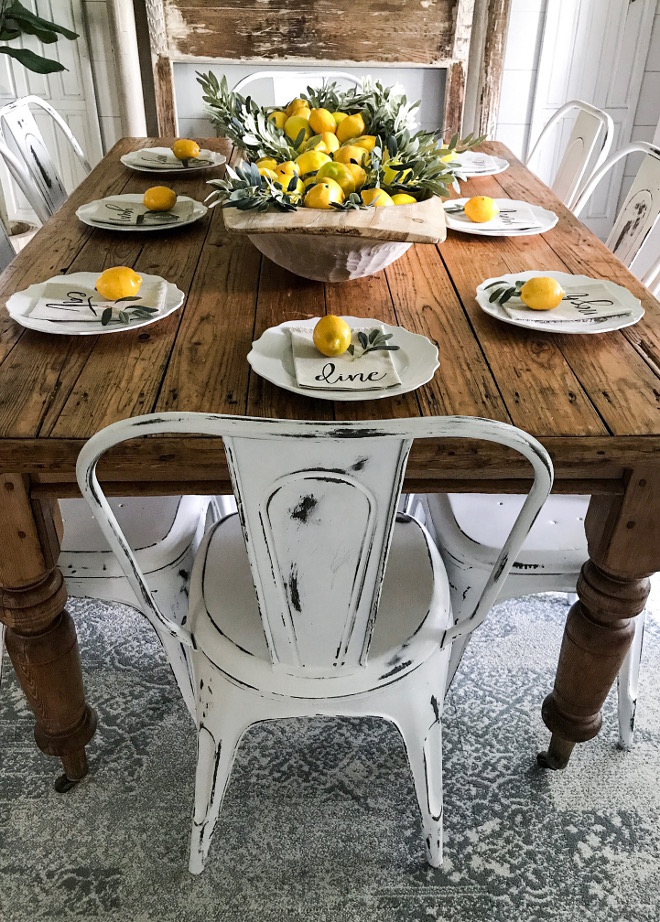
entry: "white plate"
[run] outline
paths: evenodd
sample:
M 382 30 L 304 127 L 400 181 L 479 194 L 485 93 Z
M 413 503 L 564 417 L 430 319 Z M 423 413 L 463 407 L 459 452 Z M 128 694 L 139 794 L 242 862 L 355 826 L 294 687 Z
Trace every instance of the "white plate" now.
M 192 173 L 216 168 L 226 162 L 226 157 L 216 152 L 201 150 L 200 157 L 203 155 L 205 160 L 209 159 L 213 161 L 211 164 L 202 164 L 195 166 L 191 166 L 184 168 L 151 168 L 145 165 L 140 161 L 136 162 L 134 158 L 139 152 L 130 152 L 120 157 L 120 161 L 130 169 L 140 172 L 144 172 L 152 174 L 175 174 L 183 176 Z
M 477 301 L 484 312 L 506 323 L 532 330 L 565 334 L 587 334 L 609 332 L 633 325 L 643 317 L 644 311 L 639 300 L 632 295 L 626 288 L 608 280 L 597 280 L 589 277 L 547 270 L 531 270 L 487 279 L 478 286 L 476 294 Z M 621 317 L 608 317 L 589 321 L 543 322 L 532 317 L 528 320 L 510 317 L 500 304 L 488 302 L 493 289 L 485 290 L 490 283 L 499 280 L 513 284 L 517 280 L 526 280 L 536 276 L 550 276 L 564 286 L 577 283 L 586 287 L 593 282 L 603 283 L 612 289 L 623 302 L 631 308 L 631 313 Z
M 286 390 L 314 398 L 341 401 L 361 401 L 391 397 L 414 390 L 431 379 L 439 365 L 437 348 L 432 342 L 422 335 L 412 333 L 401 327 L 382 324 L 384 331 L 394 335 L 392 344 L 399 345 L 400 349 L 391 353 L 396 370 L 401 380 L 401 385 L 381 390 L 350 391 L 344 390 L 322 390 L 300 387 L 296 381 L 290 335 L 287 328 L 293 326 L 313 329 L 320 318 L 311 318 L 306 320 L 289 321 L 268 329 L 253 343 L 253 347 L 247 358 L 249 363 L 256 373 L 267 380 Z M 344 320 L 350 325 L 363 327 L 369 323 L 369 319 L 344 316 Z
M 464 205 L 468 198 L 449 199 L 443 203 L 446 213 L 447 227 L 458 232 L 494 237 L 508 237 L 533 235 L 544 233 L 556 225 L 559 217 L 553 212 L 538 206 L 518 200 L 504 199 L 493 199 L 501 211 L 514 206 L 525 206 L 531 209 L 540 226 L 531 228 L 488 230 L 478 223 L 456 220 L 453 215 L 447 212 L 447 208 L 457 205 Z
M 180 195 L 178 201 L 193 201 L 193 211 L 189 218 L 175 222 L 159 224 L 124 225 L 94 221 L 91 216 L 97 208 L 105 199 L 95 200 L 80 207 L 76 212 L 76 216 L 85 224 L 95 228 L 115 231 L 146 232 L 176 229 L 193 223 L 205 215 L 209 209 L 199 202 L 186 196 Z M 122 200 L 129 204 L 143 204 L 143 194 L 122 194 L 109 197 L 115 200 Z
M 42 295 L 46 285 L 51 281 L 58 281 L 64 278 L 71 283 L 73 291 L 76 285 L 93 288 L 100 273 L 78 272 L 63 276 L 56 276 L 41 283 L 33 284 L 26 289 L 12 295 L 7 302 L 7 309 L 11 317 L 17 322 L 27 328 L 47 333 L 63 335 L 96 335 L 131 330 L 153 323 L 169 315 L 183 303 L 185 294 L 172 283 L 167 282 L 165 305 L 161 310 L 147 319 L 137 320 L 127 323 L 115 323 L 105 326 L 99 324 L 76 321 L 56 323 L 45 319 L 31 319 L 28 314 Z M 159 280 L 159 276 L 142 274 L 143 280 L 150 279 Z
M 457 168 L 466 179 L 482 176 L 496 175 L 506 170 L 510 165 L 506 159 L 489 155 L 492 162 L 491 167 L 487 169 L 479 169 L 479 160 L 482 155 L 477 152 L 471 151 L 467 151 L 462 154 L 459 154 L 457 158 L 452 164 L 453 167 Z

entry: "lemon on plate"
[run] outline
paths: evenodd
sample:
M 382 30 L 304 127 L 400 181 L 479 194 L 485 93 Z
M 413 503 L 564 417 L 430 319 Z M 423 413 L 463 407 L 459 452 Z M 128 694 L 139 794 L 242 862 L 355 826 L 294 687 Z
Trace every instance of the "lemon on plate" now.
M 341 318 L 334 315 L 326 315 L 320 319 L 314 328 L 313 335 L 313 341 L 315 346 L 325 357 L 336 357 L 342 355 L 351 343 L 352 332 L 350 326 Z
M 131 268 L 124 266 L 116 266 L 104 270 L 99 276 L 96 282 L 96 289 L 101 296 L 110 300 L 116 301 L 124 298 L 133 297 L 137 295 L 142 284 L 142 277 Z
M 474 196 L 464 203 L 464 213 L 473 223 L 484 223 L 491 220 L 499 214 L 499 208 L 493 199 L 487 196 Z
M 199 158 L 200 148 L 196 142 L 190 139 L 178 139 L 172 146 L 172 151 L 175 157 L 182 161 Z
M 159 212 L 172 210 L 177 200 L 177 195 L 171 188 L 164 186 L 155 186 L 146 190 L 143 199 L 143 204 L 151 211 L 155 211 Z
M 520 298 L 529 309 L 542 311 L 550 310 L 558 306 L 566 293 L 554 278 L 545 276 L 538 276 L 530 279 L 521 287 Z

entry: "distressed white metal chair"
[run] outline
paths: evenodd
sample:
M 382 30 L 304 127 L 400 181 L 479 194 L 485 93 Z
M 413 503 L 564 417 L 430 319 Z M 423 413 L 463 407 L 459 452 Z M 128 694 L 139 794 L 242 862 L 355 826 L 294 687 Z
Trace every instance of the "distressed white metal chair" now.
M 41 223 L 45 222 L 51 216 L 44 199 L 36 187 L 23 161 L 16 156 L 2 140 L 0 140 L 0 156 L 4 162 L 9 174 L 25 197 Z
M 415 512 L 422 520 L 437 543 L 446 568 L 451 587 L 454 617 L 459 624 L 463 617 L 469 617 L 475 600 L 479 595 L 498 552 L 499 542 L 520 510 L 524 497 L 517 495 L 464 494 L 429 494 L 419 497 L 423 514 L 416 508 Z M 581 567 L 589 556 L 584 526 L 589 496 L 552 495 L 546 502 L 500 591 L 498 601 L 544 592 L 574 593 Z M 618 678 L 618 704 L 619 746 L 627 750 L 632 744 L 645 613 L 635 619 L 635 636 Z M 450 658 L 448 684 L 452 681 L 469 641 L 469 634 L 454 642 Z
M 660 212 L 660 147 L 647 142 L 637 141 L 626 145 L 610 156 L 591 176 L 575 205 L 574 213 L 579 216 L 600 182 L 619 161 L 631 154 L 642 153 L 644 157 L 605 244 L 647 287 L 652 288 L 657 282 L 660 269 L 660 252 L 648 252 L 654 244 L 649 238 L 657 223 Z
M 552 190 L 571 211 L 589 178 L 607 156 L 612 145 L 614 134 L 614 127 L 612 119 L 609 114 L 590 104 L 579 100 L 571 100 L 557 110 L 543 128 L 526 161 L 528 167 L 551 136 L 556 126 L 577 110 L 577 115 L 568 141 L 550 186 Z
M 268 70 L 256 71 L 239 80 L 232 90 L 247 97 L 246 89 L 253 88 L 249 95 L 254 96 L 261 105 L 285 105 L 300 92 L 306 90 L 308 86 L 319 87 L 335 82 L 343 89 L 360 86 L 360 79 L 348 72 L 331 70 L 312 69 L 307 71 L 296 72 L 279 70 Z
M 54 122 L 74 152 L 85 174 L 91 173 L 91 167 L 80 145 L 66 122 L 52 106 L 37 96 L 30 95 L 21 98 L 0 108 L 0 138 L 25 164 L 34 189 L 44 202 L 46 217 L 51 215 L 66 201 L 68 194 L 32 112 L 30 106 L 36 107 L 46 113 Z M 45 219 L 37 212 L 41 220 Z
M 190 861 L 191 873 L 202 872 L 238 744 L 247 727 L 258 721 L 296 716 L 377 715 L 397 725 L 407 750 L 421 813 L 427 860 L 434 867 L 442 862 L 441 717 L 450 648 L 454 638 L 477 627 L 483 620 L 552 484 L 552 465 L 546 452 L 535 440 L 511 426 L 485 420 L 452 417 L 360 423 L 295 422 L 214 415 L 168 413 L 119 422 L 98 433 L 83 448 L 76 468 L 79 484 L 152 625 L 189 647 L 196 701 L 198 756 Z M 97 482 L 95 471 L 98 460 L 111 447 L 136 437 L 165 433 L 222 437 L 239 513 L 223 518 L 206 533 L 193 568 L 189 614 L 183 625 L 166 617 Z M 468 620 L 454 628 L 447 579 L 440 557 L 423 526 L 410 516 L 396 513 L 409 451 L 415 438 L 479 438 L 511 446 L 531 462 L 535 476 L 533 487 Z

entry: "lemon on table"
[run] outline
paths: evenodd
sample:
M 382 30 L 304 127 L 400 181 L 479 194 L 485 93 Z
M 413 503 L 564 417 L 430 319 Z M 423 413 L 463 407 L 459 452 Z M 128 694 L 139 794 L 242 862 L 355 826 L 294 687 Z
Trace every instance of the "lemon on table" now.
M 172 147 L 172 151 L 175 157 L 182 161 L 199 158 L 200 150 L 199 145 L 194 141 L 190 139 L 177 139 Z
M 177 200 L 177 195 L 171 188 L 163 186 L 155 186 L 146 190 L 143 200 L 143 204 L 151 211 L 168 211 L 173 208 Z
M 479 223 L 484 223 L 491 220 L 499 214 L 499 208 L 493 199 L 487 196 L 476 196 L 469 199 L 464 206 L 464 213 L 472 222 Z
M 359 112 L 353 115 L 349 115 L 341 120 L 337 127 L 337 136 L 340 142 L 343 143 L 348 140 L 363 135 L 365 131 L 365 125 L 363 117 Z
M 320 134 L 327 131 L 334 133 L 336 131 L 337 125 L 331 112 L 324 108 L 313 108 L 310 113 L 309 122 L 312 129 L 315 133 Z
M 332 202 L 341 204 L 344 200 L 344 192 L 338 182 L 328 178 L 316 183 L 309 188 L 306 194 L 303 202 L 304 206 L 309 208 L 332 209 Z
M 521 288 L 520 297 L 524 304 L 532 310 L 550 310 L 558 306 L 564 296 L 565 292 L 557 281 L 550 277 L 540 276 L 529 279 Z
M 351 342 L 352 332 L 350 326 L 341 318 L 334 315 L 326 315 L 319 320 L 313 331 L 313 342 L 319 352 L 328 357 L 336 357 L 346 352 Z
M 380 188 L 368 188 L 360 193 L 363 204 L 368 205 L 373 205 L 378 207 L 385 206 L 389 206 L 393 205 L 392 199 L 384 189 Z
M 96 289 L 101 296 L 113 301 L 137 295 L 142 283 L 142 277 L 131 268 L 124 266 L 116 266 L 104 270 L 96 281 Z
M 390 197 L 394 205 L 400 205 L 413 204 L 418 202 L 413 196 L 406 193 L 398 193 Z

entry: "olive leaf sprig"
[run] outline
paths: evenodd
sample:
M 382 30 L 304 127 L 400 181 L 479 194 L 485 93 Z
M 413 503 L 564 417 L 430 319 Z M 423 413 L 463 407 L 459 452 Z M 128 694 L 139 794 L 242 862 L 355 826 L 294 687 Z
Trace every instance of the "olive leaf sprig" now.
M 360 358 L 370 352 L 379 351 L 397 351 L 400 347 L 396 345 L 389 345 L 388 342 L 394 335 L 390 333 L 385 333 L 381 330 L 377 328 L 370 331 L 368 335 L 362 331 L 358 331 L 357 335 L 359 343 L 363 350 L 359 355 L 355 355 L 355 347 L 352 343 L 348 347 L 347 352 L 355 358 Z
M 112 321 L 120 323 L 129 323 L 133 320 L 143 320 L 150 319 L 152 315 L 158 312 L 158 308 L 150 307 L 145 305 L 141 305 L 127 310 L 119 310 L 117 316 L 113 318 L 113 306 L 109 306 L 104 309 L 101 316 L 101 325 L 106 326 Z M 140 300 L 140 296 L 130 296 L 116 300 L 113 304 L 118 304 L 122 302 L 130 302 Z
M 519 298 L 521 290 L 526 281 L 517 279 L 514 285 L 510 285 L 500 279 L 485 286 L 484 290 L 493 289 L 489 297 L 489 303 L 498 303 L 502 305 L 509 301 L 513 296 Z
M 460 204 L 455 204 L 457 205 L 453 205 L 445 207 L 445 212 L 451 214 L 464 213 L 464 205 Z
M 287 181 L 273 180 L 261 175 L 254 163 L 247 163 L 234 168 L 227 166 L 226 171 L 228 178 L 209 181 L 209 185 L 214 186 L 213 190 L 205 200 L 211 208 L 218 204 L 224 207 L 235 207 L 242 211 L 253 210 L 266 211 L 271 205 L 282 211 L 294 211 L 301 195 L 297 192 L 298 176 L 294 175 Z

